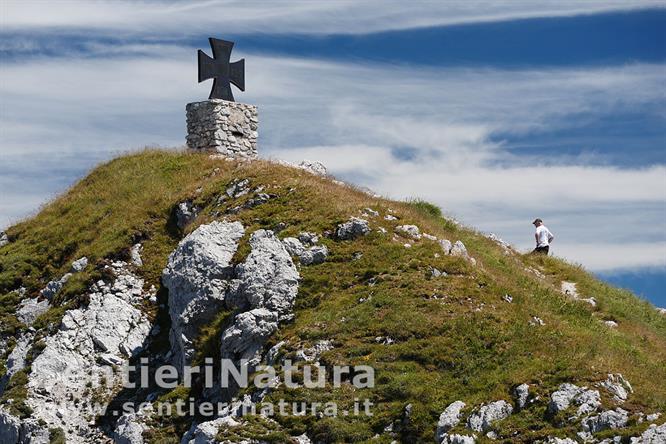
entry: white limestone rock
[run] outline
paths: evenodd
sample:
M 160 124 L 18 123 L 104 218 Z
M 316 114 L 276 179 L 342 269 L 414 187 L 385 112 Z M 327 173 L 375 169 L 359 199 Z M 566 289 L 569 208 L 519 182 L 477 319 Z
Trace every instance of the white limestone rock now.
M 46 287 L 41 290 L 40 294 L 44 297 L 50 301 L 55 296 L 59 293 L 62 288 L 72 275 L 72 273 L 65 273 L 61 278 L 53 280 L 47 283 Z
M 198 214 L 199 210 L 191 201 L 185 201 L 178 204 L 175 211 L 176 220 L 176 224 L 178 228 L 182 229 L 196 218 Z
M 170 339 L 174 355 L 173 360 L 179 370 L 189 363 L 194 352 L 192 342 L 199 333 L 201 327 L 210 322 L 225 306 L 225 298 L 233 272 L 231 260 L 238 247 L 238 243 L 245 231 L 240 222 L 221 222 L 215 221 L 210 224 L 202 225 L 183 239 L 169 257 L 167 265 L 162 274 L 162 282 L 169 291 L 169 310 L 171 321 Z
M 298 281 L 300 277 L 290 256 L 281 242 L 272 231 L 264 230 L 257 230 L 250 238 L 251 251 L 245 261 L 236 267 L 236 278 L 233 291 L 233 305 L 251 309 L 264 307 L 271 311 L 276 312 L 279 321 L 291 319 L 293 304 L 298 291 Z
M 514 254 L 514 252 L 510 244 L 509 244 L 500 238 L 500 237 L 493 233 L 490 233 L 487 237 L 491 240 L 493 241 L 503 249 L 505 255 L 509 255 Z
M 421 235 L 418 226 L 414 225 L 400 225 L 395 227 L 395 232 L 403 236 L 411 238 L 416 240 L 421 239 Z
M 326 246 L 322 245 L 313 245 L 319 238 L 311 233 L 307 233 L 308 235 L 312 234 L 314 236 L 305 236 L 303 232 L 298 236 L 306 240 L 308 244 L 312 245 L 307 249 L 300 240 L 292 237 L 284 238 L 282 242 L 286 250 L 290 255 L 299 257 L 300 263 L 303 265 L 312 265 L 322 263 L 325 261 L 328 256 L 328 250 Z
M 561 289 L 562 293 L 569 296 L 573 299 L 585 302 L 589 304 L 593 307 L 596 307 L 597 303 L 596 299 L 592 297 L 588 298 L 584 298 L 580 297 L 577 290 L 577 286 L 575 282 L 561 281 Z
M 617 373 L 619 374 L 609 374 L 606 380 L 600 383 L 600 386 L 607 390 L 613 397 L 616 402 L 621 403 L 627 400 L 629 394 L 633 392 L 633 389 L 631 385 L 623 376 L 624 375 Z
M 661 444 L 666 443 L 666 423 L 659 426 L 653 424 L 641 434 L 641 436 L 637 438 L 631 438 L 631 444 Z
M 144 444 L 143 433 L 150 428 L 145 423 L 146 416 L 148 412 L 144 411 L 129 413 L 123 415 L 119 417 L 112 435 L 115 444 Z M 152 411 L 152 406 L 148 409 Z
M 23 300 L 22 300 L 16 312 L 16 317 L 23 323 L 29 326 L 42 314 L 46 312 L 50 307 L 48 299 L 32 298 L 28 298 Z
M 22 419 L 12 415 L 0 405 L 0 443 L 5 444 L 50 444 L 50 434 L 48 429 L 39 425 L 38 421 L 32 418 Z
M 4 391 L 5 387 L 11 377 L 19 371 L 25 368 L 25 362 L 28 352 L 31 348 L 34 336 L 31 332 L 27 332 L 20 335 L 16 340 L 16 344 L 7 358 L 5 362 L 5 374 L 0 380 L 0 396 Z
M 250 183 L 249 179 L 237 179 L 232 181 L 230 185 L 225 190 L 226 195 L 230 198 L 237 198 L 247 194 L 250 192 Z
M 455 434 L 447 435 L 449 434 L 444 434 L 441 444 L 476 444 L 476 439 L 474 436 Z
M 291 437 L 292 441 L 294 441 L 294 444 L 312 444 L 312 442 L 309 438 L 304 432 L 302 435 Z
M 87 266 L 88 265 L 88 261 L 87 257 L 84 256 L 73 262 L 72 261 L 71 268 L 71 272 L 75 273 L 83 271 Z
M 557 414 L 569 408 L 572 404 L 578 407 L 575 415 L 576 417 L 594 412 L 601 404 L 600 395 L 597 390 L 589 390 L 585 387 L 579 387 L 573 384 L 565 383 L 559 386 L 557 391 L 553 392 L 548 407 L 548 411 L 552 414 Z
M 438 241 L 442 250 L 445 255 L 449 255 L 451 251 L 453 245 L 449 240 L 445 239 L 441 239 Z
M 31 364 L 31 372 L 29 376 L 27 404 L 33 411 L 32 418 L 43 421 L 45 428 L 63 428 L 68 442 L 95 442 L 102 437 L 100 432 L 90 423 L 86 413 L 101 397 L 110 396 L 114 386 L 120 382 L 121 375 L 104 362 L 103 356 L 115 356 L 120 364 L 124 363 L 141 350 L 152 326 L 146 315 L 138 308 L 143 298 L 143 280 L 132 274 L 125 262 L 115 262 L 109 267 L 116 279 L 111 284 L 100 281 L 92 286 L 87 307 L 65 311 L 59 332 L 45 339 L 46 346 Z M 60 408 L 73 400 L 78 400 L 77 408 Z M 109 386 L 101 384 L 102 378 L 106 379 Z
M 576 299 L 578 296 L 577 286 L 575 282 L 562 281 L 561 284 L 561 292 Z
M 329 340 L 320 340 L 315 344 L 311 347 L 301 349 L 296 352 L 296 358 L 298 361 L 315 362 L 318 360 L 320 355 L 325 352 L 333 349 L 333 343 Z
M 312 245 L 310 246 L 317 244 L 319 241 L 319 237 L 320 236 L 315 233 L 311 232 L 300 232 L 297 239 L 305 245 Z
M 328 175 L 326 167 L 322 163 L 317 161 L 303 160 L 296 166 L 314 175 L 324 177 Z
M 604 430 L 624 428 L 628 422 L 628 412 L 620 408 L 616 408 L 618 409 L 605 411 L 598 415 L 586 418 L 581 423 L 584 431 L 588 431 L 591 433 L 596 433 Z
M 209 421 L 203 422 L 193 426 L 193 429 L 185 435 L 181 441 L 181 444 L 214 444 L 218 442 L 215 438 L 218 432 L 221 427 L 237 427 L 242 424 L 239 419 L 229 415 L 230 416 L 225 416 Z
M 541 326 L 545 326 L 545 322 L 539 317 L 537 316 L 533 316 L 528 323 L 532 326 L 537 326 L 537 327 Z
M 278 329 L 278 314 L 266 308 L 257 308 L 238 314 L 234 319 L 233 325 L 225 330 L 221 336 L 221 357 L 231 359 L 245 359 L 252 364 L 258 364 L 260 360 L 260 353 L 264 343 L 267 338 Z
M 328 255 L 328 248 L 324 245 L 319 246 L 314 246 L 309 248 L 303 252 L 300 256 L 300 263 L 304 265 L 314 265 L 322 263 L 327 259 Z
M 525 383 L 518 385 L 514 390 L 514 394 L 518 408 L 522 409 L 526 406 L 529 395 L 529 385 Z
M 499 400 L 483 406 L 469 416 L 467 425 L 471 429 L 477 432 L 486 432 L 490 430 L 494 422 L 504 419 L 511 415 L 513 411 L 513 407 L 507 402 L 503 400 Z
M 458 256 L 466 258 L 470 257 L 465 246 L 462 241 L 457 240 L 453 245 L 450 250 L 449 254 L 453 256 Z
M 246 359 L 253 365 L 261 360 L 261 351 L 266 340 L 278 327 L 278 323 L 293 318 L 293 304 L 298 291 L 299 274 L 288 252 L 272 231 L 258 230 L 250 238 L 251 251 L 245 261 L 236 267 L 236 279 L 234 279 L 227 303 L 227 307 L 236 307 L 246 310 L 235 317 L 233 324 L 222 333 L 220 350 L 222 357 Z
M 436 442 L 439 443 L 445 442 L 446 433 L 460 422 L 462 409 L 467 405 L 461 401 L 456 401 L 447 406 L 446 409 L 441 414 L 437 423 L 436 436 Z
M 659 417 L 661 417 L 661 413 L 657 412 L 656 413 L 650 414 L 646 416 L 646 420 L 649 422 L 653 422 L 658 420 Z
M 289 253 L 290 255 L 300 257 L 306 249 L 299 239 L 292 237 L 288 237 L 284 239 L 283 238 L 282 242 L 285 248 Z
M 135 266 L 139 267 L 143 266 L 143 262 L 141 256 L 142 250 L 143 252 L 143 247 L 141 243 L 136 243 L 138 244 L 133 245 L 131 249 L 130 250 L 130 257 L 131 263 Z
M 343 223 L 338 225 L 336 232 L 337 237 L 342 240 L 350 240 L 368 234 L 370 231 L 369 225 L 367 220 L 362 219 L 354 217 L 351 217 L 348 222 Z

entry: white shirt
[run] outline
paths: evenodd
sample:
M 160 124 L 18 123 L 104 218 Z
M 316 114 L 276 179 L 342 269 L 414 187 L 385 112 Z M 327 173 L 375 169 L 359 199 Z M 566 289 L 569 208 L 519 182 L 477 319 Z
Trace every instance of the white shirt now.
M 541 225 L 536 228 L 537 242 L 537 247 L 543 247 L 548 246 L 554 237 L 547 227 L 545 225 Z

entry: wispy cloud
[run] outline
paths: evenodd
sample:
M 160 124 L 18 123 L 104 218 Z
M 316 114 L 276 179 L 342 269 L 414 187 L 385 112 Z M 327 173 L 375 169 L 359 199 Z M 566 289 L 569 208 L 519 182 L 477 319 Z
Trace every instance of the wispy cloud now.
M 94 28 L 98 31 L 120 30 L 131 35 L 156 33 L 182 35 L 193 34 L 212 29 L 223 29 L 225 33 L 256 33 L 353 34 L 423 27 L 510 20 L 539 17 L 555 17 L 665 6 L 661 0 L 636 0 L 632 2 L 617 0 L 588 0 L 584 2 L 569 0 L 538 2 L 531 0 L 516 0 L 500 2 L 491 2 L 479 0 L 455 0 L 436 2 L 407 2 L 395 0 L 366 0 L 251 2 L 239 0 L 229 0 L 188 2 L 158 1 L 143 2 L 102 0 L 97 2 L 67 0 L 55 2 L 16 0 L 4 0 L 1 5 L 0 19 L 4 30 L 10 31 L 54 28 L 60 30 Z
M 260 105 L 260 150 L 264 156 L 298 160 L 305 158 L 323 161 L 336 174 L 396 198 L 420 196 L 441 205 L 446 211 L 483 230 L 493 231 L 527 249 L 531 241 L 531 217 L 542 216 L 559 237 L 554 251 L 594 269 L 665 265 L 664 234 L 666 227 L 666 169 L 662 164 L 640 169 L 622 169 L 554 153 L 539 156 L 513 156 L 494 134 L 525 134 L 575 127 L 580 113 L 607 114 L 629 109 L 662 108 L 666 99 L 663 84 L 664 65 L 643 64 L 591 69 L 507 70 L 491 69 L 416 69 L 384 65 L 358 65 L 238 53 L 236 57 L 248 56 L 248 91 L 238 99 Z M 148 145 L 179 146 L 185 141 L 184 104 L 207 97 L 209 85 L 197 85 L 194 52 L 187 48 L 161 44 L 158 56 L 134 55 L 115 47 L 122 55 L 115 58 L 41 58 L 6 64 L 0 74 L 0 96 L 3 102 L 0 131 L 0 175 L 4 176 L 0 208 L 4 223 L 25 214 L 23 176 L 34 172 L 35 156 L 66 164 L 84 153 L 89 161 L 72 166 L 78 172 L 114 152 Z M 44 179 L 41 191 L 30 194 L 29 206 L 35 205 L 35 195 L 48 196 L 67 181 Z M 101 54 L 108 49 L 102 45 L 93 49 Z

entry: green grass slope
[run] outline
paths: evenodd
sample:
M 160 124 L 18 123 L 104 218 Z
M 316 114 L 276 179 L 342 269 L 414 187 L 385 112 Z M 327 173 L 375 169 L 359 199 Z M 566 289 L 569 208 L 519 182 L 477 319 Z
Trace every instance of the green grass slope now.
M 240 220 L 251 231 L 286 224 L 279 237 L 293 236 L 302 231 L 327 232 L 369 207 L 381 214 L 371 219 L 371 234 L 351 242 L 321 237 L 330 252 L 327 262 L 302 268 L 294 322 L 283 325 L 270 342 L 287 341 L 285 355 L 323 339 L 331 340 L 335 348 L 323 354 L 321 364 L 372 365 L 376 373 L 376 386 L 370 390 L 344 386 L 335 390 L 279 388 L 268 396 L 272 399 L 335 401 L 341 408 L 350 407 L 354 398 L 369 398 L 375 405 L 373 417 L 276 417 L 277 424 L 266 425 L 258 418 L 248 427 L 247 436 L 264 436 L 278 442 L 286 436 L 305 432 L 322 442 L 363 442 L 380 433 L 379 442 L 384 442 L 384 428 L 402 417 L 405 406 L 412 403 L 411 420 L 399 429 L 397 437 L 405 442 L 432 442 L 439 413 L 452 401 L 464 400 L 467 413 L 475 406 L 502 398 L 510 401 L 513 387 L 528 382 L 541 401 L 500 423 L 498 434 L 511 442 L 528 442 L 551 435 L 573 436 L 577 429 L 546 417 L 546 398 L 563 381 L 592 386 L 610 373 L 622 373 L 636 390 L 622 407 L 632 412 L 666 411 L 666 319 L 648 303 L 627 292 L 600 282 L 582 268 L 551 257 L 506 254 L 501 246 L 471 229 L 461 227 L 442 217 L 437 208 L 422 202 L 398 202 L 372 197 L 361 191 L 300 170 L 262 161 L 245 163 L 211 159 L 204 155 L 151 150 L 121 157 L 99 167 L 34 216 L 7 229 L 11 242 L 0 249 L 0 332 L 10 345 L 17 333 L 26 328 L 13 315 L 21 297 L 11 290 L 26 287 L 25 297 L 36 296 L 48 281 L 64 274 L 75 259 L 86 255 L 93 265 L 70 279 L 55 300 L 55 306 L 36 321 L 37 339 L 31 356 L 39 353 L 39 338 L 56 331 L 64 311 L 85 304 L 85 289 L 99 277 L 105 261 L 126 257 L 132 244 L 142 241 L 144 266 L 139 270 L 148 283 L 159 287 L 161 270 L 180 239 L 199 225 L 217 219 Z M 262 185 L 277 197 L 264 204 L 232 214 L 226 212 L 251 196 L 218 202 L 218 197 L 236 178 L 249 178 L 253 187 Z M 463 241 L 477 265 L 458 257 L 441 255 L 439 244 L 426 239 L 411 241 L 393 238 L 394 227 L 400 224 L 414 224 L 435 237 Z M 187 421 L 163 420 L 147 436 L 155 442 L 178 442 L 178 435 L 188 428 Z M 189 198 L 203 209 L 183 233 L 173 223 L 174 206 Z M 12 399 L 11 407 L 20 415 L 27 368 L 13 377 L 0 403 Z M 597 307 L 570 298 L 559 291 L 561 280 L 576 282 L 580 295 L 597 299 Z M 216 324 L 201 332 L 200 345 L 215 350 Z M 546 325 L 537 327 L 528 324 L 533 315 L 542 318 Z M 446 272 L 447 276 L 431 278 L 431 266 Z M 239 262 L 248 251 L 245 238 L 237 255 Z M 160 322 L 166 322 L 152 306 L 145 309 Z M 624 433 L 638 432 L 646 425 L 632 424 Z M 166 348 L 169 326 L 158 340 Z M 602 321 L 614 320 L 619 326 L 611 330 Z M 382 217 L 390 212 L 400 219 L 393 222 Z M 378 337 L 395 340 L 393 344 L 382 344 Z M 511 304 L 502 299 L 507 293 L 514 298 Z

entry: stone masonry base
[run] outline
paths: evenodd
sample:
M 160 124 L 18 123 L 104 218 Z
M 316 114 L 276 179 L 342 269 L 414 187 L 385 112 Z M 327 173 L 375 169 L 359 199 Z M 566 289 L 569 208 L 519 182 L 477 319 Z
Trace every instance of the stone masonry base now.
M 205 101 L 189 103 L 186 107 L 187 133 L 187 146 L 193 150 L 220 154 L 230 157 L 237 157 L 252 158 L 257 157 L 258 116 L 257 107 L 252 105 L 215 99 Z

